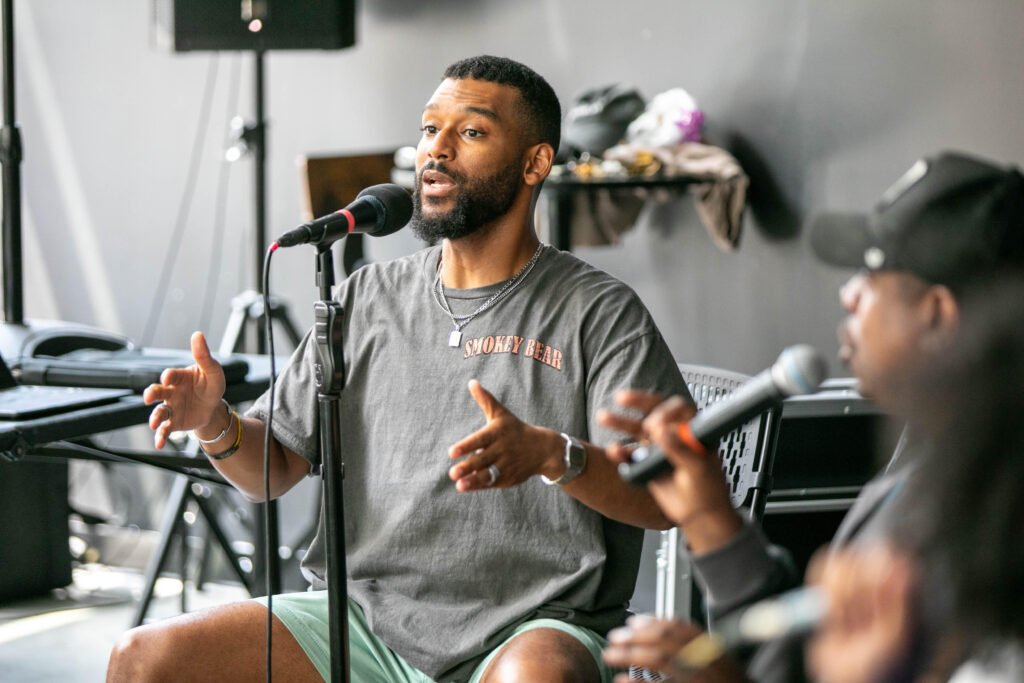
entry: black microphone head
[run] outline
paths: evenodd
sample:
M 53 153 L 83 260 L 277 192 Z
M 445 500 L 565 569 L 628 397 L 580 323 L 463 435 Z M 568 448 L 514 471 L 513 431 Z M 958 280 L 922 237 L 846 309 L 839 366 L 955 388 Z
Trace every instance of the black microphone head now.
M 827 376 L 827 366 L 824 358 L 812 345 L 800 344 L 785 348 L 771 368 L 771 375 L 773 382 L 781 393 L 785 396 L 799 395 L 813 393 Z
M 411 218 L 413 210 L 412 198 L 408 192 L 399 185 L 388 183 L 371 186 L 361 191 L 357 196 L 357 200 L 367 197 L 376 200 L 375 204 L 378 212 L 378 219 L 375 225 L 364 230 L 364 234 L 372 236 L 384 236 L 396 232 L 406 225 Z

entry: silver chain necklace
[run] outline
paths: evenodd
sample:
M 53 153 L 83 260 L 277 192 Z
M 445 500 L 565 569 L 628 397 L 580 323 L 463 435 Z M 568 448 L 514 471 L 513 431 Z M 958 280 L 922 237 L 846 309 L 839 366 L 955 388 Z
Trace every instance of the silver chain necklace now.
M 442 270 L 442 262 L 439 258 L 433 291 L 435 300 L 442 309 L 451 319 L 454 329 L 449 335 L 448 346 L 455 348 L 461 346 L 462 334 L 462 329 L 476 317 L 511 294 L 526 277 L 533 268 L 546 246 L 541 242 L 531 258 L 513 277 L 506 281 L 505 285 L 474 311 L 465 315 L 457 315 L 453 313 L 447 301 L 441 276 Z

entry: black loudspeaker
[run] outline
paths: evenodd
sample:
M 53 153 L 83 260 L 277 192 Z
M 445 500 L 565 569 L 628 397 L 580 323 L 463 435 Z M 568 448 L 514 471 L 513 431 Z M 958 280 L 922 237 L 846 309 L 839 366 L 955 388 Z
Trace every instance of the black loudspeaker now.
M 802 572 L 812 554 L 820 547 L 828 544 L 862 486 L 878 472 L 893 453 L 902 424 L 857 393 L 853 379 L 827 380 L 819 393 L 784 400 L 773 463 L 773 484 L 762 523 L 766 534 L 772 542 L 789 550 L 798 568 Z
M 43 462 L 35 461 L 6 462 L 0 459 L 0 602 L 26 598 L 46 593 L 51 589 L 68 585 L 72 582 L 68 519 L 68 464 L 64 461 Z
M 153 23 L 155 41 L 159 46 L 177 51 L 214 50 L 268 50 L 339 49 L 352 46 L 355 41 L 355 0 L 154 0 Z

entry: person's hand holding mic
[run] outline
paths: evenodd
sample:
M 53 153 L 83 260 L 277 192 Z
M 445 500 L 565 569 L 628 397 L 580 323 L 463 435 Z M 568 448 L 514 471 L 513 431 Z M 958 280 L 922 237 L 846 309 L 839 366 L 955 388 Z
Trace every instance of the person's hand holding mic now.
M 628 434 L 640 443 L 653 443 L 659 446 L 674 467 L 669 473 L 651 480 L 646 485 L 665 515 L 684 531 L 693 552 L 708 552 L 728 541 L 743 523 L 732 505 L 728 488 L 717 453 L 696 453 L 678 438 L 678 426 L 695 416 L 696 410 L 692 403 L 678 396 L 665 399 L 660 395 L 636 390 L 624 390 L 617 393 L 615 402 L 635 415 L 638 411 L 643 417 L 632 417 L 628 414 L 603 410 L 598 412 L 598 422 L 604 426 Z M 607 456 L 615 462 L 630 462 L 630 457 L 637 444 L 614 443 L 606 449 Z
M 157 449 L 163 448 L 171 432 L 193 429 L 199 439 L 214 440 L 224 430 L 232 419 L 230 411 L 224 409 L 222 399 L 226 385 L 224 373 L 221 366 L 212 356 L 204 336 L 201 332 L 194 332 L 191 338 L 191 350 L 195 363 L 187 368 L 170 368 L 163 371 L 159 383 L 148 386 L 143 393 L 143 400 L 147 405 L 157 403 L 149 418 L 149 427 L 155 431 L 154 442 Z

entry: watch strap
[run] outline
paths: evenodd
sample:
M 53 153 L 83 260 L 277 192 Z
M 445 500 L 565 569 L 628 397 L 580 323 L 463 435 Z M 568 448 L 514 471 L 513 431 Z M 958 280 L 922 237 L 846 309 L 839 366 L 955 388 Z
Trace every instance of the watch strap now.
M 560 433 L 565 441 L 565 449 L 564 460 L 566 467 L 565 471 L 557 478 L 552 480 L 541 474 L 542 481 L 546 484 L 564 486 L 581 474 L 587 463 L 587 452 L 579 440 L 565 433 Z

